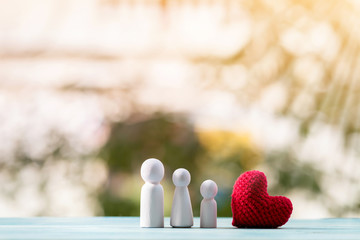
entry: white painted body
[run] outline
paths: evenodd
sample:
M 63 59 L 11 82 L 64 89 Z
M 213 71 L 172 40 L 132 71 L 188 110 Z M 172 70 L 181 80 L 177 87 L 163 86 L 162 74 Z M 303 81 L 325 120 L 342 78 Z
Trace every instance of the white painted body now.
M 189 192 L 187 187 L 186 186 L 184 187 L 176 187 L 173 201 L 171 214 L 170 225 L 174 227 L 184 227 L 184 228 L 193 226 L 193 214 L 192 209 Z
M 200 212 L 200 227 L 203 228 L 216 228 L 217 226 L 217 204 L 215 200 L 213 199 L 203 199 L 201 203 Z
M 176 187 L 175 189 L 173 201 L 170 221 L 170 225 L 173 227 L 185 228 L 193 226 L 193 214 L 191 202 L 189 192 L 187 187 L 190 182 L 190 173 L 185 169 L 177 169 L 173 175 L 173 181 Z
M 211 180 L 207 180 L 202 183 L 200 190 L 201 194 L 204 198 L 201 203 L 200 210 L 200 227 L 203 228 L 216 228 L 217 226 L 217 204 L 214 198 L 216 195 L 218 190 L 217 186 L 215 182 Z
M 160 183 L 164 175 L 164 168 L 162 163 L 156 159 L 152 158 L 145 161 L 144 162 L 141 167 L 141 176 L 145 182 L 141 190 L 140 215 L 140 227 L 159 228 L 164 228 L 164 191 L 162 186 Z
M 164 194 L 163 187 L 159 184 L 145 183 L 141 190 L 141 195 L 140 218 L 140 226 L 143 227 L 161 228 L 164 227 Z

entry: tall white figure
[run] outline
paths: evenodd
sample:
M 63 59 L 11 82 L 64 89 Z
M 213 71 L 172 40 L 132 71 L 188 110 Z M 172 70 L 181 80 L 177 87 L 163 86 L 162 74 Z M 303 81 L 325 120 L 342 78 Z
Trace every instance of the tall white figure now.
M 162 163 L 157 159 L 152 158 L 145 160 L 141 167 L 141 176 L 146 183 L 142 186 L 141 193 L 140 216 L 140 227 L 163 228 L 164 226 L 164 193 L 163 188 L 160 182 L 163 178 L 164 174 L 164 167 Z
M 203 228 L 216 228 L 217 226 L 217 204 L 214 198 L 216 195 L 218 191 L 218 189 L 217 185 L 214 181 L 210 180 L 206 180 L 201 184 L 200 191 L 204 199 L 202 200 L 200 210 L 200 227 Z
M 173 174 L 172 179 L 175 186 L 174 198 L 173 199 L 171 215 L 170 224 L 173 227 L 180 227 L 185 228 L 193 226 L 193 213 L 188 188 L 191 178 L 190 174 L 187 170 L 183 168 L 178 168 Z

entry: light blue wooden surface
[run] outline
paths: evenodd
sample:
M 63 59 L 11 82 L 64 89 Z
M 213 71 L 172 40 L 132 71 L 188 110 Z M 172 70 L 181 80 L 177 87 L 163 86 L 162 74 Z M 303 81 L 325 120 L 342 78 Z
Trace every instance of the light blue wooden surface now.
M 139 228 L 139 217 L 105 217 L 83 218 L 41 218 L 0 218 L 0 239 L 75 239 L 172 239 L 273 239 L 339 239 L 343 240 L 348 239 L 360 240 L 360 219 L 331 219 L 309 220 L 295 220 L 291 219 L 287 224 L 278 229 L 238 229 L 231 226 L 231 218 L 218 218 L 218 229 L 199 229 L 199 218 L 195 218 L 194 227 L 189 229 L 169 228 L 169 218 L 164 219 L 166 227 L 162 229 Z

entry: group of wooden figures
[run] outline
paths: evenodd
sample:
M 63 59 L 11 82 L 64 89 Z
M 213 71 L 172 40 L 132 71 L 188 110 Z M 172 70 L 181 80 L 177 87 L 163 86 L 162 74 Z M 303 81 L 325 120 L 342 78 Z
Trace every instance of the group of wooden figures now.
M 141 190 L 140 219 L 140 227 L 159 228 L 164 228 L 164 191 L 162 186 L 160 183 L 164 176 L 164 165 L 157 159 L 152 158 L 145 160 L 141 167 L 141 176 L 145 182 Z M 188 188 L 191 178 L 189 171 L 183 168 L 180 168 L 173 172 L 172 178 L 175 188 L 174 196 L 172 206 L 170 224 L 172 227 L 183 228 L 188 228 L 193 226 L 193 215 L 190 197 Z M 204 199 L 202 200 L 200 208 L 200 228 L 217 228 L 217 204 L 214 198 L 216 196 L 218 189 L 216 183 L 211 180 L 206 180 L 201 184 L 200 191 Z

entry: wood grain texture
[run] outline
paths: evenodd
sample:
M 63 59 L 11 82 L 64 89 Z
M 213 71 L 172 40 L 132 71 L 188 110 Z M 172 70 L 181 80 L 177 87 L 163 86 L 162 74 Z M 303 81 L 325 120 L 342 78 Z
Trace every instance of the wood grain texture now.
M 151 228 L 139 228 L 139 217 L 103 217 L 81 218 L 53 218 L 42 217 L 38 218 L 0 218 L 0 239 L 97 239 L 192 239 L 293 239 L 353 239 L 360 240 L 360 219 L 330 219 L 308 220 L 300 220 L 292 219 L 285 225 L 278 229 L 240 229 L 234 228 L 231 224 L 231 218 L 218 218 L 218 228 L 214 229 L 207 229 L 199 228 L 199 218 L 194 218 L 194 227 L 185 229 L 173 228 L 169 227 L 169 218 L 165 219 L 165 228 L 161 229 Z

